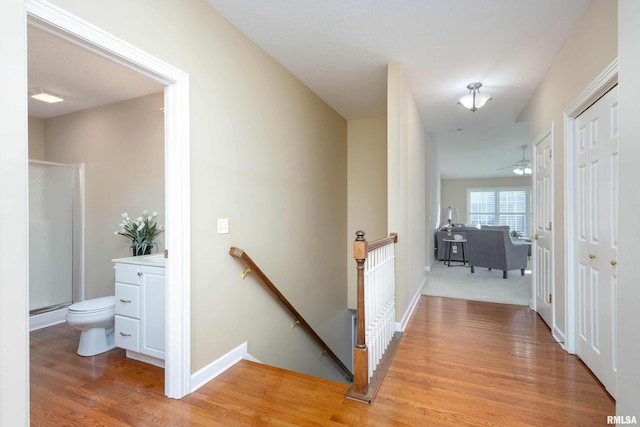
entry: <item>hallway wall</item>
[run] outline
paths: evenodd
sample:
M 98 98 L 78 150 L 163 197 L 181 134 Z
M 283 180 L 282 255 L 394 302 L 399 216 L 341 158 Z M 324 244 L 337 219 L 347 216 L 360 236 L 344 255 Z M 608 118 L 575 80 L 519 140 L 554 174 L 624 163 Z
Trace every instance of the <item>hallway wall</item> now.
M 554 177 L 555 186 L 553 204 L 554 208 L 553 225 L 555 231 L 554 256 L 555 267 L 554 274 L 555 287 L 554 291 L 555 321 L 554 327 L 558 333 L 565 335 L 567 322 L 566 303 L 564 228 L 564 185 L 564 137 L 565 133 L 563 114 L 566 107 L 577 98 L 584 89 L 618 56 L 617 35 L 617 2 L 608 0 L 593 0 L 558 54 L 545 77 L 526 108 L 518 119 L 531 121 L 531 135 L 532 141 L 554 122 L 554 136 L 555 140 L 553 149 Z
M 189 74 L 190 97 L 191 209 L 191 367 L 193 373 L 245 342 L 249 342 L 249 352 L 263 362 L 314 375 L 341 378 L 339 372 L 301 328 L 291 329 L 291 317 L 253 275 L 241 280 L 242 265 L 228 254 L 231 245 L 246 251 L 306 319 L 345 361 L 349 362 L 351 330 L 348 326 L 346 271 L 347 222 L 347 122 L 342 117 L 203 0 L 132 2 L 125 0 L 98 0 L 90 2 L 71 0 L 53 0 L 55 4 Z M 229 218 L 230 234 L 216 234 L 216 218 Z
M 353 243 L 356 231 L 361 230 L 366 232 L 365 238 L 369 241 L 384 237 L 388 234 L 387 225 L 387 117 L 364 119 L 348 121 L 348 230 L 349 238 L 347 244 L 347 271 L 349 291 L 348 298 L 348 308 L 357 309 L 357 301 L 356 264 L 353 258 Z
M 427 221 L 426 209 L 427 205 L 426 189 L 428 153 L 427 148 L 427 137 L 414 99 L 400 64 L 389 64 L 388 69 L 387 101 L 388 105 L 388 143 L 388 231 L 398 233 L 398 242 L 396 246 L 396 321 L 403 322 L 416 294 L 423 284 L 425 276 L 426 248 L 426 236 L 425 232 Z
M 618 13 L 619 25 L 619 98 L 620 106 L 619 125 L 620 133 L 619 138 L 620 168 L 619 172 L 620 194 L 625 196 L 619 198 L 619 230 L 629 230 L 628 224 L 636 224 L 640 209 L 640 191 L 636 190 L 639 176 L 637 161 L 640 157 L 640 122 L 634 105 L 640 97 L 640 56 L 637 51 L 640 44 L 640 3 L 635 0 L 620 0 Z M 636 420 L 640 419 L 640 364 L 637 359 L 640 352 L 640 342 L 637 326 L 640 322 L 640 271 L 637 267 L 638 254 L 640 254 L 640 241 L 635 233 L 621 232 L 619 237 L 618 262 L 618 293 L 617 297 L 618 317 L 618 373 L 616 413 L 622 416 L 636 416 Z

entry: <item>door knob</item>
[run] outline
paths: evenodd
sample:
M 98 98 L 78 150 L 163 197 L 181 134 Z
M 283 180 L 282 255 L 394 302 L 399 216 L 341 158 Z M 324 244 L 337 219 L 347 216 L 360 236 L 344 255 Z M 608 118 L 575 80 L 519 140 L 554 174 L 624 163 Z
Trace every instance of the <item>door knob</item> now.
M 594 259 L 596 258 L 596 255 L 591 253 L 589 254 L 589 258 L 593 260 Z
M 532 236 L 534 240 L 538 240 L 539 238 L 540 237 L 536 234 L 535 234 Z
M 617 261 L 615 260 L 611 260 L 610 262 L 611 266 L 615 266 L 613 267 L 617 266 Z

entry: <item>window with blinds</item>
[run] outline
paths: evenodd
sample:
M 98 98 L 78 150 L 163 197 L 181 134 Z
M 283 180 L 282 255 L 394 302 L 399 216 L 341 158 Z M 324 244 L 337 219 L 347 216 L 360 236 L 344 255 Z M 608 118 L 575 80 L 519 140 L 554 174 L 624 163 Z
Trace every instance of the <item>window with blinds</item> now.
M 530 221 L 531 217 L 530 200 L 530 188 L 490 188 L 488 189 L 467 189 L 467 223 L 473 225 L 508 225 L 512 231 L 517 230 L 521 235 L 526 236 L 530 235 Z

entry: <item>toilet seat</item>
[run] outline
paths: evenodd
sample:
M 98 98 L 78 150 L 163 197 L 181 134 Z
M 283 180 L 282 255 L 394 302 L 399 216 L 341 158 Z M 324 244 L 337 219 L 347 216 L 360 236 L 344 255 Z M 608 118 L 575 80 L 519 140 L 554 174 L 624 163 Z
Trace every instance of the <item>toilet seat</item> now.
M 68 311 L 74 314 L 91 314 L 114 310 L 115 308 L 115 296 L 107 296 L 83 301 L 73 304 L 68 307 Z

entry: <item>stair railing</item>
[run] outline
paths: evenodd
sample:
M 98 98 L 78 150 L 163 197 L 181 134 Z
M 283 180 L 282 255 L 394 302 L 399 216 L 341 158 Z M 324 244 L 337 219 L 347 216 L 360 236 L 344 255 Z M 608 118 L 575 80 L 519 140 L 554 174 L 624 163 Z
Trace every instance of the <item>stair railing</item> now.
M 239 259 L 245 264 L 246 268 L 242 274 L 243 279 L 250 272 L 254 273 L 262 282 L 278 299 L 294 317 L 294 324 L 297 323 L 301 325 L 332 359 L 344 373 L 347 380 L 351 382 L 354 378 L 353 374 L 340 359 L 322 339 L 309 324 L 266 275 L 248 255 L 241 249 L 231 246 L 229 254 Z
M 392 233 L 387 237 L 370 242 L 365 241 L 365 232 L 358 230 L 353 246 L 354 258 L 357 264 L 357 341 L 354 350 L 354 383 L 346 397 L 370 403 L 372 401 L 392 358 L 401 335 L 395 331 L 395 243 L 397 243 L 397 233 Z

